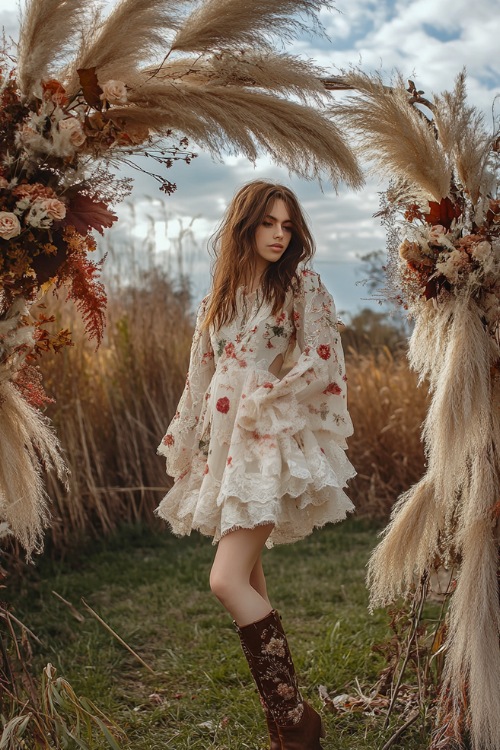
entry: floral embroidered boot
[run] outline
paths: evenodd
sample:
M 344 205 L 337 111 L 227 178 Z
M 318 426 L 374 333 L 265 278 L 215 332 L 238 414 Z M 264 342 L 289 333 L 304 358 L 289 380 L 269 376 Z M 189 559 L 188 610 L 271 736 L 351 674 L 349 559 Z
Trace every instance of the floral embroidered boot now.
M 293 664 L 286 637 L 277 610 L 272 610 L 266 617 L 256 622 L 238 629 L 244 652 L 251 666 L 252 673 L 257 675 L 256 681 L 265 703 L 276 723 L 281 744 L 281 750 L 321 750 L 320 739 L 324 734 L 321 719 L 318 713 L 301 697 Z
M 280 739 L 277 726 L 270 711 L 266 705 L 263 691 L 257 671 L 255 670 L 252 657 L 247 647 L 240 628 L 235 621 L 232 621 L 240 638 L 241 646 L 248 663 L 252 676 L 256 684 L 258 690 L 268 729 L 270 741 L 270 750 L 282 750 L 281 740 Z

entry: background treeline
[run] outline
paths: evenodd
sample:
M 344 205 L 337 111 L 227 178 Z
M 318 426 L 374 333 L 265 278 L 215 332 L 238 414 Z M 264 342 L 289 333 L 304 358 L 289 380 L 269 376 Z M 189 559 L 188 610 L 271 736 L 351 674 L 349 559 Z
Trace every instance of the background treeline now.
M 56 400 L 47 407 L 47 413 L 54 422 L 71 469 L 69 494 L 49 476 L 48 489 L 52 502 L 53 524 L 46 537 L 52 552 L 59 555 L 83 536 L 102 536 L 122 524 L 140 521 L 160 527 L 152 512 L 171 482 L 165 474 L 164 461 L 154 452 L 174 412 L 184 384 L 193 327 L 192 303 L 188 282 L 178 275 L 174 279 L 156 266 L 145 270 L 135 269 L 132 284 L 109 283 L 108 323 L 105 339 L 98 351 L 84 337 L 77 313 L 61 299 L 49 300 L 47 312 L 55 313 L 58 324 L 71 327 L 76 345 L 40 360 L 46 392 Z M 426 388 L 417 388 L 416 377 L 409 371 L 405 357 L 405 325 L 396 317 L 367 309 L 354 316 L 342 333 L 348 368 L 350 408 L 356 432 L 349 442 L 349 455 L 359 474 L 351 485 L 350 493 L 361 515 L 387 516 L 398 494 L 422 475 L 423 455 L 419 437 L 426 406 Z

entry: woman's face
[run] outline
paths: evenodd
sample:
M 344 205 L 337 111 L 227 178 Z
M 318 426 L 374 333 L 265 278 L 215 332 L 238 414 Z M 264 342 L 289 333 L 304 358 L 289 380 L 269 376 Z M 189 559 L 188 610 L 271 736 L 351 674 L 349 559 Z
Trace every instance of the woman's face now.
M 292 235 L 292 223 L 285 202 L 281 199 L 276 199 L 274 203 L 269 207 L 269 213 L 265 215 L 262 221 L 255 230 L 255 241 L 257 257 L 257 272 L 263 272 L 269 264 L 279 260 L 289 245 Z

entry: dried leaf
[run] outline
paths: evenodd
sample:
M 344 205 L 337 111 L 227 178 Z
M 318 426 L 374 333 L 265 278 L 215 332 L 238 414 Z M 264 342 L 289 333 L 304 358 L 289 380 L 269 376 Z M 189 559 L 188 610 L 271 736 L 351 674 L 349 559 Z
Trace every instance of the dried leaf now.
M 84 69 L 80 68 L 77 71 L 82 89 L 83 95 L 88 104 L 96 109 L 102 109 L 102 101 L 99 97 L 103 92 L 99 85 L 95 67 Z
M 109 211 L 104 202 L 100 201 L 95 201 L 88 196 L 77 192 L 72 198 L 68 208 L 64 221 L 65 225 L 74 226 L 77 232 L 84 235 L 91 229 L 96 229 L 101 235 L 104 234 L 103 229 L 111 227 L 118 217 L 113 212 Z

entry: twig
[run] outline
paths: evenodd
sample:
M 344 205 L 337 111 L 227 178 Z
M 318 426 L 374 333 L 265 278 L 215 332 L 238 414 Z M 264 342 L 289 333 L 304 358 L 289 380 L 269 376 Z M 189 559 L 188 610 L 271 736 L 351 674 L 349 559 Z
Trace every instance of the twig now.
M 418 717 L 420 713 L 420 709 L 415 709 L 408 719 L 391 737 L 384 745 L 381 750 L 388 750 L 393 745 L 412 723 L 414 723 Z
M 332 76 L 332 77 L 320 79 L 324 86 L 326 90 L 353 90 L 355 87 L 347 83 L 346 84 L 346 79 L 342 76 Z
M 417 632 L 418 624 L 421 618 L 423 607 L 425 602 L 428 585 L 428 574 L 426 571 L 422 578 L 420 590 L 420 599 L 416 613 L 413 622 L 413 629 L 409 637 L 405 657 L 398 676 L 396 684 L 391 696 L 391 699 L 384 724 L 384 729 L 386 729 L 399 691 L 404 673 L 410 657 L 411 647 Z
M 125 647 L 141 664 L 153 674 L 156 674 L 154 670 L 112 629 L 85 601 L 82 596 L 81 602 L 84 606 L 98 621 L 101 625 L 117 639 L 119 643 Z
M 75 619 L 79 622 L 84 622 L 85 620 L 84 616 L 80 613 L 76 609 L 71 603 L 65 599 L 59 594 L 56 591 L 52 590 L 52 594 L 67 606 Z
M 6 610 L 0 610 L 0 617 L 4 618 L 7 622 L 11 619 L 13 621 L 21 627 L 40 645 L 42 645 L 42 643 L 38 637 L 25 625 L 10 612 Z

